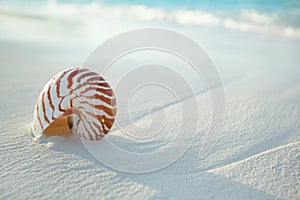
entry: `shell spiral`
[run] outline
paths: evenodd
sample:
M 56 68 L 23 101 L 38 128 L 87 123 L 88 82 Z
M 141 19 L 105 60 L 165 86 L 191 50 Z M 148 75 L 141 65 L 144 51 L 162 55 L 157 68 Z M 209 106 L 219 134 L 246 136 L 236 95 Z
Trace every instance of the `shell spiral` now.
M 116 113 L 116 100 L 112 89 L 105 79 L 97 73 L 86 68 L 70 68 L 55 75 L 45 86 L 38 97 L 35 107 L 33 121 L 33 133 L 37 136 L 43 134 L 48 136 L 57 135 L 61 135 L 66 136 L 76 132 L 82 138 L 90 140 L 99 140 L 109 132 L 113 125 Z

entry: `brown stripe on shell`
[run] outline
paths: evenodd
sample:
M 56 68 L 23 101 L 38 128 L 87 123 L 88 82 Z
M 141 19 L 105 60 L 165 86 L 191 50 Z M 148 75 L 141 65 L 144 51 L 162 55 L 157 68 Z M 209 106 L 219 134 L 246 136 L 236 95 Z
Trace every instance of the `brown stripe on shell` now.
M 105 89 L 96 87 L 89 87 L 87 88 L 83 91 L 79 93 L 82 94 L 89 92 L 88 91 L 94 90 L 104 94 L 108 96 L 113 96 L 113 91 L 109 88 Z
M 36 108 L 36 113 L 39 123 L 41 127 L 41 129 L 43 129 L 43 125 L 40 118 L 39 110 L 38 106 L 39 108 L 39 104 L 37 101 Z
M 47 116 L 46 117 L 45 103 L 44 99 L 46 98 L 44 98 L 45 94 L 44 92 L 42 95 L 42 106 L 43 116 L 46 122 L 49 124 L 50 122 Z
M 88 103 L 90 102 L 85 101 L 81 101 L 78 103 L 85 104 L 86 104 L 98 110 L 100 110 L 104 111 L 104 112 L 112 117 L 113 117 L 115 112 L 115 108 L 109 108 L 103 105 L 95 105 Z
M 65 75 L 66 74 L 70 71 L 73 70 L 77 71 L 75 70 L 77 69 L 71 68 L 67 70 L 62 73 L 58 79 L 56 83 L 56 94 L 58 98 L 63 97 L 61 96 L 60 95 L 60 89 L 61 81 Z
M 53 112 L 55 109 L 54 104 L 53 104 L 50 92 L 51 90 L 51 85 L 50 83 L 48 89 L 47 93 L 48 101 L 50 106 L 52 110 L 52 113 L 51 118 L 54 119 L 53 113 L 55 112 Z
M 112 106 L 113 108 L 116 104 L 116 100 L 115 98 L 111 99 L 104 96 L 103 95 L 95 94 L 96 95 L 84 96 L 76 96 L 72 99 L 74 100 L 79 98 L 83 98 L 81 97 L 88 99 L 92 99 L 90 100 L 96 99 L 106 103 L 107 104 Z
M 78 76 L 77 82 L 81 83 L 79 82 L 81 82 L 83 78 L 85 78 L 89 76 L 98 76 L 96 75 L 100 76 L 95 72 L 89 72 L 85 74 L 84 74 L 79 77 Z

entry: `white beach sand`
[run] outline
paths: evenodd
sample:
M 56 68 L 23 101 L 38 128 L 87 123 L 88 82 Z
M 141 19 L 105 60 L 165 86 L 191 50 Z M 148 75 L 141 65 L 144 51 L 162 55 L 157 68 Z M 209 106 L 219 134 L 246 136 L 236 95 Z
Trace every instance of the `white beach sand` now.
M 43 198 L 76 199 L 88 198 L 105 199 L 225 199 L 300 199 L 300 193 L 300 67 L 300 40 L 277 36 L 271 36 L 240 32 L 216 27 L 206 28 L 188 27 L 180 25 L 130 22 L 124 23 L 117 21 L 106 22 L 93 29 L 96 25 L 87 26 L 82 22 L 75 24 L 69 21 L 38 19 L 28 19 L 2 14 L 0 20 L 0 89 L 1 93 L 0 100 L 0 199 L 39 199 Z M 201 161 L 198 157 L 202 134 L 207 124 L 202 124 L 194 142 L 185 154 L 171 166 L 152 173 L 140 174 L 132 174 L 116 171 L 102 164 L 92 157 L 77 138 L 68 139 L 57 137 L 37 139 L 33 138 L 30 129 L 34 106 L 39 93 L 46 82 L 56 73 L 69 67 L 79 66 L 94 48 L 110 36 L 135 28 L 141 28 L 147 26 L 152 26 L 169 28 L 185 34 L 203 46 L 214 61 L 223 79 L 226 93 L 226 116 L 222 134 L 212 152 Z M 119 135 L 119 131 L 114 129 L 108 136 L 118 144 L 134 151 L 154 147 L 150 144 L 143 146 L 136 144 L 138 142 Z M 142 105 L 149 103 L 146 98 L 140 100 L 135 117 L 140 119 L 143 113 Z M 197 99 L 206 99 L 208 94 L 206 90 L 197 95 Z M 171 112 L 175 110 L 176 105 L 167 107 Z M 202 113 L 208 113 L 205 106 Z M 188 100 L 181 103 L 189 103 Z

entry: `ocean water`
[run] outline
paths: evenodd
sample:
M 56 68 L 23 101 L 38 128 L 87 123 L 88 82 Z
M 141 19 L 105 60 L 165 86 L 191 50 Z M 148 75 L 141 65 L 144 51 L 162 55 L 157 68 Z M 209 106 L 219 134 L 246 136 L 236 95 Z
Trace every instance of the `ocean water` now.
M 0 14 L 7 14 L 9 9 L 9 14 L 15 13 L 19 15 L 21 11 L 24 17 L 24 12 L 28 15 L 44 15 L 44 17 L 59 17 L 72 15 L 73 19 L 86 17 L 101 18 L 118 18 L 139 21 L 169 22 L 187 26 L 214 26 L 246 32 L 252 32 L 267 35 L 276 35 L 293 38 L 300 39 L 300 0 L 268 0 L 264 1 L 254 0 L 229 0 L 225 1 L 221 0 L 163 0 L 159 1 L 145 0 L 49 0 L 30 0 L 26 1 L 18 0 L 0 0 Z
M 109 5 L 136 5 L 136 4 L 160 8 L 182 8 L 182 7 L 190 9 L 198 9 L 196 8 L 214 10 L 219 9 L 232 10 L 245 9 L 243 8 L 250 9 L 257 9 L 263 11 L 271 11 L 275 10 L 288 9 L 292 8 L 299 7 L 300 4 L 298 0 L 267 0 L 263 1 L 259 0 L 199 0 L 162 0 L 158 1 L 148 0 L 54 0 L 58 3 L 79 4 L 83 4 L 96 3 Z M 19 0 L 1 0 L 0 2 L 3 3 L 19 4 L 26 3 L 26 4 L 31 3 L 47 3 L 50 1 L 44 0 L 29 0 L 25 1 Z

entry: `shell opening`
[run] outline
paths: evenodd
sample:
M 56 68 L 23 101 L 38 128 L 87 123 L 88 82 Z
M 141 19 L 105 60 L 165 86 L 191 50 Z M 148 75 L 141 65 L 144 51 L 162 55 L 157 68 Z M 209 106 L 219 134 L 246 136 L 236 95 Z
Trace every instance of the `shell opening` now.
M 71 136 L 72 132 L 72 131 L 74 120 L 73 116 L 65 116 L 57 119 L 53 122 L 44 130 L 44 134 L 47 136 L 62 136 L 66 137 Z
M 71 131 L 73 127 L 73 124 L 74 120 L 72 116 L 68 116 L 70 117 L 67 117 L 68 122 L 68 126 Z

